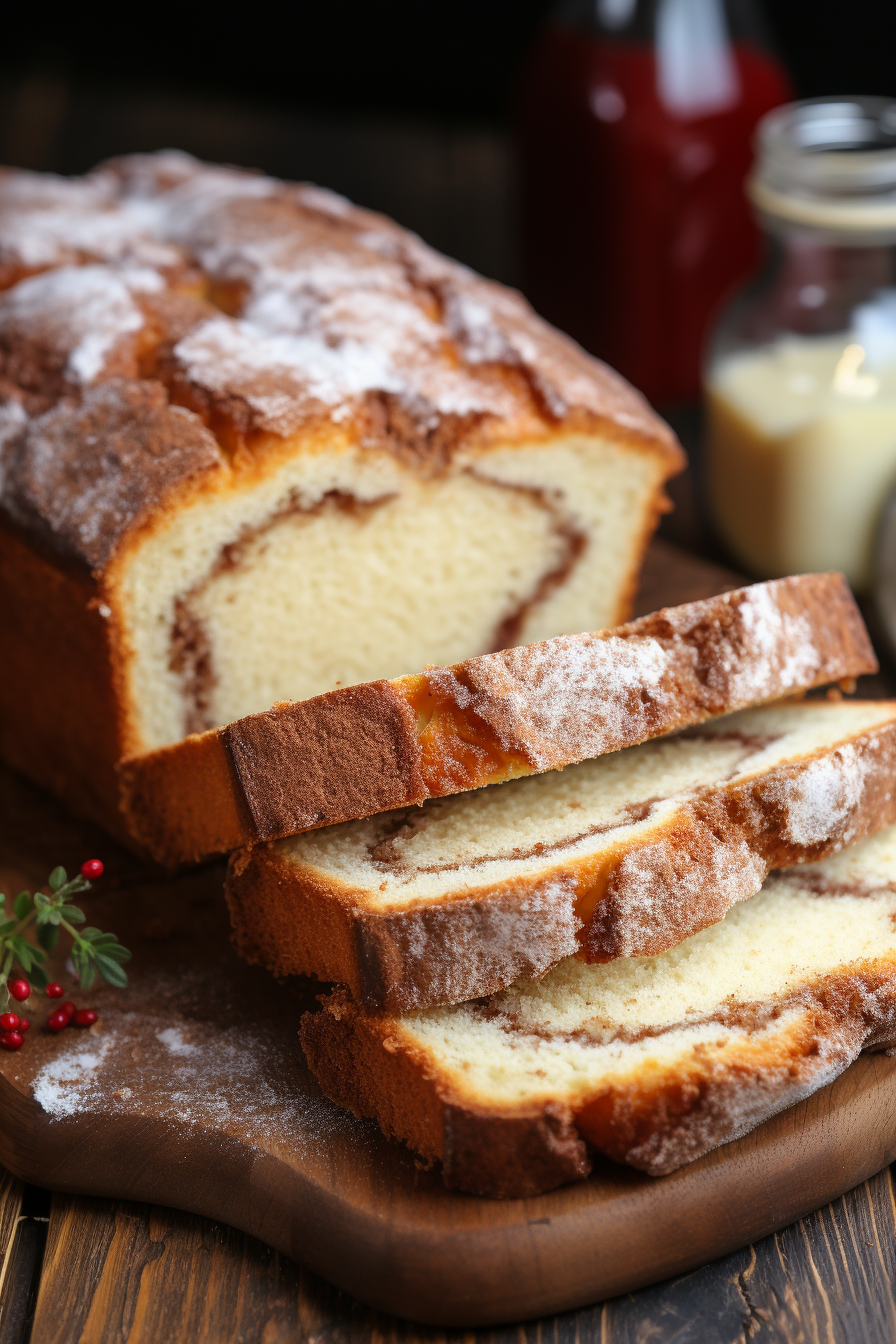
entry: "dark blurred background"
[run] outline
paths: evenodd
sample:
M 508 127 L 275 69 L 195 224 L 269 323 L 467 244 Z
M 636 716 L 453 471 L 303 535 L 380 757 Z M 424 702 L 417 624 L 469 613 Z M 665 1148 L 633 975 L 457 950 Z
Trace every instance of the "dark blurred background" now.
M 227 7 L 164 3 L 131 10 L 103 5 L 49 7 L 22 1 L 4 11 L 0 58 L 0 161 L 40 169 L 79 173 L 110 153 L 175 145 L 206 158 L 248 164 L 285 177 L 315 180 L 396 217 L 436 246 L 505 281 L 520 282 L 511 126 L 514 91 L 520 67 L 551 7 L 547 0 L 458 0 L 446 6 L 419 0 L 333 0 L 282 6 L 263 2 Z M 764 13 L 799 96 L 861 92 L 896 95 L 896 3 L 891 0 L 765 0 Z

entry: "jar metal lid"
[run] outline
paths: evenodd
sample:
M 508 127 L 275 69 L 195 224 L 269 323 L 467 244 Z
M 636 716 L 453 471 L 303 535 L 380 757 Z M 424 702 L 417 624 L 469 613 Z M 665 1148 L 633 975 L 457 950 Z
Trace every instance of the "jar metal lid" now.
M 760 123 L 756 137 L 757 165 L 746 187 L 755 206 L 769 219 L 841 233 L 881 234 L 896 231 L 896 101 L 881 98 L 859 97 L 836 99 L 815 99 L 789 104 L 770 113 Z

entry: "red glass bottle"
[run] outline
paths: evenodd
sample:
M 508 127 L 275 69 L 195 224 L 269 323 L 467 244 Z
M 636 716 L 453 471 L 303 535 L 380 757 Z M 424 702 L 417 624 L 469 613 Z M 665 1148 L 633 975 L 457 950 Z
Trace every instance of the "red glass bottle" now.
M 786 73 L 764 42 L 759 22 L 747 0 L 574 0 L 562 6 L 543 33 L 523 75 L 518 109 L 523 235 L 524 289 L 539 311 L 625 375 L 654 402 L 669 403 L 698 397 L 703 339 L 726 296 L 758 265 L 760 242 L 742 187 L 752 160 L 751 137 L 760 116 L 791 97 Z

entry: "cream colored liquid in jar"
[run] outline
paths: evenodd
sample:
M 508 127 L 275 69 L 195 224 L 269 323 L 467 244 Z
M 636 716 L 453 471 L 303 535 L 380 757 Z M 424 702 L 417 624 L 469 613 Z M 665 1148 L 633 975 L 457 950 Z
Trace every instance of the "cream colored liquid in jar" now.
M 782 336 L 772 343 L 720 359 L 712 370 L 707 386 L 708 436 L 707 478 L 711 506 L 718 526 L 739 561 L 757 576 L 840 569 L 859 592 L 870 585 L 876 527 L 882 503 L 896 482 L 896 337 L 891 341 L 885 328 L 880 339 L 870 342 L 863 331 L 820 336 Z

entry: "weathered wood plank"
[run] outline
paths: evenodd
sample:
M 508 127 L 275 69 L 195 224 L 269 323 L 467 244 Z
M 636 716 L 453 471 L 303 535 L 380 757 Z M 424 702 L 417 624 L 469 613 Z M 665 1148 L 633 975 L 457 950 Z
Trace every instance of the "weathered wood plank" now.
M 584 1328 L 583 1313 L 578 1313 L 579 1337 L 600 1340 L 602 1344 L 663 1344 L 701 1344 L 708 1339 L 724 1344 L 797 1344 L 891 1344 L 896 1337 L 896 1201 L 894 1197 L 893 1172 L 890 1168 L 826 1207 L 778 1233 L 697 1272 L 603 1305 L 591 1318 L 601 1326 Z
M 256 1240 L 223 1225 L 172 1210 L 131 1203 L 55 1195 L 53 1201 L 49 1238 L 30 1344 L 105 1344 L 105 1340 L 133 1344 L 186 1341 L 192 1344 L 235 1344 L 252 1341 L 279 1344 L 301 1339 L 316 1322 L 309 1318 L 304 1283 L 308 1278 L 299 1267 Z
M 493 1331 L 445 1331 L 420 1327 L 370 1311 L 249 1236 L 208 1221 L 161 1208 L 56 1195 L 31 1344 L 207 1344 L 280 1344 L 305 1339 L 321 1344 L 674 1344 L 796 1344 L 892 1344 L 896 1331 L 896 1200 L 892 1172 L 887 1170 L 843 1198 L 777 1234 L 687 1276 L 588 1309 Z
M 46 1234 L 50 1199 L 43 1192 L 28 1188 L 0 1167 L 0 1344 L 18 1344 L 26 1338 L 39 1278 Z
M 15 1250 L 16 1236 L 21 1216 L 22 1184 L 0 1168 L 0 1340 L 3 1344 L 16 1338 L 12 1331 L 18 1321 L 22 1305 L 20 1288 L 15 1263 Z

